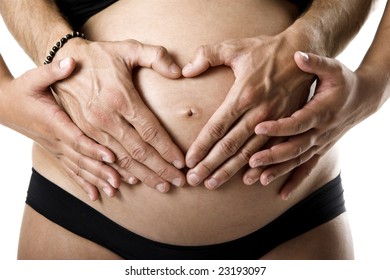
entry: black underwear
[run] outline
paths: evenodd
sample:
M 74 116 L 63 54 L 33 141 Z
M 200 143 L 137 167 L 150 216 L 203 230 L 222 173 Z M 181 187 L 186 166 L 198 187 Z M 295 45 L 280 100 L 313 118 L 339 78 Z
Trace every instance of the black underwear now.
M 267 225 L 250 234 L 235 240 L 223 243 L 203 246 L 181 246 L 166 244 L 147 239 L 132 232 L 119 225 L 80 200 L 46 179 L 33 169 L 27 196 L 26 203 L 38 212 L 53 222 L 76 234 L 92 241 L 110 250 L 125 259 L 156 260 L 168 259 L 173 260 L 187 259 L 191 260 L 232 259 L 258 259 L 271 250 L 283 243 L 331 220 L 346 211 L 340 175 L 289 209 Z

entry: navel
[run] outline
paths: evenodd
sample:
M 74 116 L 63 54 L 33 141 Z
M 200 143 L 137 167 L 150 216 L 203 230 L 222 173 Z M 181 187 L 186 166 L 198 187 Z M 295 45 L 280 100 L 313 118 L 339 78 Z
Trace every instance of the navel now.
M 187 116 L 191 117 L 191 115 L 192 117 L 194 113 L 193 109 L 189 108 L 188 110 L 187 108 Z

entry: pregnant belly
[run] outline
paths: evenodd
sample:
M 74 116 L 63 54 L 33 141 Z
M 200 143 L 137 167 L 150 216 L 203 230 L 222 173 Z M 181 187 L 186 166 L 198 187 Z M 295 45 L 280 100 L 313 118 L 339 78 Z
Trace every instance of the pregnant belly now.
M 200 45 L 218 43 L 228 39 L 251 37 L 262 35 L 271 35 L 279 33 L 289 26 L 296 15 L 297 9 L 290 3 L 286 1 L 263 0 L 227 1 L 199 1 L 177 0 L 161 1 L 121 0 L 94 16 L 84 25 L 83 30 L 89 39 L 99 41 L 113 41 L 133 39 L 146 44 L 161 45 L 166 48 L 180 66 L 184 66 L 191 58 L 196 48 Z M 140 94 L 145 102 L 161 121 L 181 148 L 186 151 L 202 127 L 225 98 L 234 80 L 233 72 L 228 67 L 218 67 L 210 70 L 198 77 L 189 79 L 170 80 L 162 77 L 151 70 L 143 68 L 132 74 Z
M 104 196 L 97 202 L 89 202 L 85 194 L 58 170 L 52 170 L 55 164 L 46 160 L 44 164 L 42 160 L 40 171 L 46 176 L 55 178 L 56 183 L 121 225 L 143 236 L 165 243 L 184 245 L 197 245 L 223 242 L 234 239 L 254 231 L 272 220 L 308 193 L 313 187 L 314 182 L 308 182 L 303 186 L 301 194 L 287 202 L 281 201 L 277 195 L 282 181 L 277 181 L 266 188 L 255 186 L 245 186 L 242 182 L 242 171 L 217 190 L 211 191 L 203 187 L 195 187 L 187 186 L 175 189 L 166 194 L 162 194 L 141 184 L 134 186 L 122 185 L 118 196 L 109 199 Z M 162 45 L 173 55 L 180 66 L 185 64 L 199 45 L 216 43 L 227 39 L 279 33 L 291 24 L 297 11 L 295 7 L 284 1 L 190 1 L 184 0 L 161 1 L 121 0 L 93 17 L 86 24 L 83 29 L 89 39 L 112 41 L 134 39 L 144 43 Z M 233 72 L 227 67 L 217 67 L 196 78 L 188 79 L 169 80 L 160 76 L 150 69 L 141 69 L 133 73 L 133 77 L 140 94 L 145 102 L 156 115 L 175 141 L 185 152 L 213 113 L 224 100 L 234 80 Z

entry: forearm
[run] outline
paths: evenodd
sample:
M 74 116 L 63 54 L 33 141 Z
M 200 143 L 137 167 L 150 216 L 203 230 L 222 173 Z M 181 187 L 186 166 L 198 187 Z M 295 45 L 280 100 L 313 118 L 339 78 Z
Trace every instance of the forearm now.
M 357 33 L 367 17 L 371 8 L 372 0 L 314 0 L 312 4 L 306 13 L 294 22 L 282 35 L 292 38 L 298 38 L 303 51 L 314 53 L 325 56 L 333 57 L 339 53 Z
M 383 16 L 377 31 L 373 42 L 359 67 L 356 72 L 358 76 L 369 84 L 369 90 L 365 93 L 375 100 L 376 110 L 378 110 L 386 101 L 390 96 L 390 53 L 389 49 L 390 43 L 390 4 L 388 1 Z
M 19 0 L 15 1 L 0 1 L 0 12 L 9 30 L 25 51 L 33 60 L 37 64 L 42 64 L 45 58 L 55 43 L 66 34 L 70 33 L 72 29 L 66 20 L 60 14 L 54 0 Z M 71 40 L 72 43 L 82 39 L 76 38 Z
M 13 77 L 7 67 L 1 55 L 0 56 L 0 124 L 5 126 L 8 118 L 7 115 L 10 113 L 6 105 L 8 101 L 8 97 L 7 94 L 8 94 L 4 89 L 4 85 L 8 82 L 13 79 Z

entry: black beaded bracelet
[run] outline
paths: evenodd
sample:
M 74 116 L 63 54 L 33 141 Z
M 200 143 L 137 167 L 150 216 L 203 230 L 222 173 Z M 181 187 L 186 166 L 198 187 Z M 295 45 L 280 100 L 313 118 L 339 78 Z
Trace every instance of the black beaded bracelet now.
M 69 40 L 73 38 L 79 37 L 84 39 L 86 38 L 84 34 L 80 32 L 76 31 L 73 32 L 68 34 L 63 37 L 54 45 L 52 49 L 49 53 L 44 62 L 44 64 L 48 64 L 52 62 L 56 53 L 58 52 L 60 48 L 62 48 L 65 43 Z

